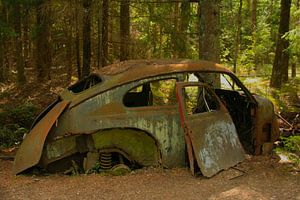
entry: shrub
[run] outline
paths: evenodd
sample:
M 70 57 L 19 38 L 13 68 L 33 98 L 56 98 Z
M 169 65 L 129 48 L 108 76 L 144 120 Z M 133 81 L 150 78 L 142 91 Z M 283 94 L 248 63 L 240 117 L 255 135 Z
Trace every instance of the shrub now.
M 17 143 L 21 141 L 24 134 L 27 133 L 33 121 L 36 114 L 37 114 L 38 108 L 34 105 L 30 103 L 25 103 L 25 104 L 15 107 L 4 107 L 0 113 L 0 146 L 4 147 L 8 147 L 16 145 Z

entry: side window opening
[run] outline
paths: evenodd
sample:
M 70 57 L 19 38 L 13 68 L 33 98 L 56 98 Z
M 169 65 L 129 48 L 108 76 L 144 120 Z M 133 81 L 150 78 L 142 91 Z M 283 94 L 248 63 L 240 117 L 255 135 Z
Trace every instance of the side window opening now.
M 126 93 L 123 100 L 124 105 L 128 107 L 137 107 L 148 106 L 152 105 L 152 93 L 150 89 L 150 85 L 148 84 L 144 84 L 133 89 Z
M 215 96 L 208 90 L 204 87 L 196 86 L 188 86 L 184 88 L 183 89 L 183 94 L 185 97 L 185 103 L 187 114 L 190 115 L 200 113 L 209 112 L 220 109 L 219 108 L 219 104 Z
M 176 97 L 175 84 L 177 80 L 174 78 L 170 78 L 172 79 L 167 79 L 152 81 L 136 87 L 128 91 L 125 95 L 123 99 L 123 102 L 126 107 L 133 107 L 154 106 L 162 106 L 175 105 L 177 102 Z
M 91 74 L 91 75 L 76 83 L 68 88 L 71 92 L 75 93 L 79 93 L 93 86 L 102 82 L 101 76 L 100 78 L 99 76 L 95 74 Z

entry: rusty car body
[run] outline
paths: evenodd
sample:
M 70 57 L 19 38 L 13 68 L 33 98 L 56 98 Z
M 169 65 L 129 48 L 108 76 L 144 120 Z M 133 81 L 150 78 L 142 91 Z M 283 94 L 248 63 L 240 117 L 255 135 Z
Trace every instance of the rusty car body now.
M 13 172 L 17 174 L 35 167 L 40 167 L 50 171 L 67 170 L 75 163 L 86 171 L 90 169 L 97 163 L 105 170 L 121 163 L 130 166 L 162 166 L 167 168 L 189 166 L 193 174 L 200 170 L 203 175 L 209 177 L 240 162 L 244 159 L 244 149 L 247 153 L 260 154 L 264 145 L 273 143 L 278 137 L 279 131 L 272 103 L 266 99 L 250 93 L 247 89 L 231 71 L 218 64 L 205 61 L 183 60 L 134 60 L 114 64 L 101 69 L 63 91 L 56 100 L 37 117 L 30 132 L 25 138 L 18 151 L 14 163 Z

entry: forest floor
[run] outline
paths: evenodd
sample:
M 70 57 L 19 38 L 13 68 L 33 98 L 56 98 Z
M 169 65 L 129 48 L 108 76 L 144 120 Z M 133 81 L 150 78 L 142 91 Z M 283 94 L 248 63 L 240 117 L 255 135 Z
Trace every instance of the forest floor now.
M 59 199 L 212 199 L 244 200 L 257 199 L 263 200 L 278 199 L 300 200 L 300 175 L 299 171 L 295 170 L 291 164 L 282 164 L 277 161 L 280 159 L 274 156 L 247 156 L 246 160 L 233 168 L 223 171 L 211 178 L 206 178 L 202 176 L 193 177 L 187 168 L 167 169 L 156 168 L 144 169 L 140 169 L 123 176 L 117 176 L 96 174 L 71 176 L 55 174 L 39 176 L 33 175 L 12 175 L 12 161 L 8 161 L 0 160 L 0 199 Z

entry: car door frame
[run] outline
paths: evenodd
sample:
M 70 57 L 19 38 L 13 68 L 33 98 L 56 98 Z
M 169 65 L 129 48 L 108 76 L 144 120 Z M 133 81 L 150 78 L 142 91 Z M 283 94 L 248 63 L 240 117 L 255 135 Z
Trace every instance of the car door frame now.
M 189 160 L 190 170 L 194 176 L 196 173 L 196 169 L 198 166 L 204 176 L 210 177 L 223 170 L 233 166 L 240 162 L 244 159 L 244 151 L 238 137 L 235 127 L 228 111 L 217 96 L 209 86 L 209 85 L 197 82 L 176 82 L 176 92 L 178 101 L 181 124 L 184 130 L 184 136 L 187 147 L 187 151 Z M 183 88 L 188 87 L 189 86 L 203 87 L 212 94 L 218 104 L 218 109 L 212 111 L 188 115 L 187 112 L 185 102 L 185 98 L 183 94 Z M 201 127 L 203 131 L 195 131 L 193 121 L 197 122 L 197 127 Z M 208 146 L 207 142 L 213 144 Z M 210 128 L 216 126 L 218 128 Z M 225 127 L 225 131 L 221 130 Z M 215 136 L 215 140 L 207 140 L 210 139 L 214 139 Z M 226 153 L 222 152 L 224 149 Z M 227 153 L 231 154 L 233 155 L 227 155 Z

